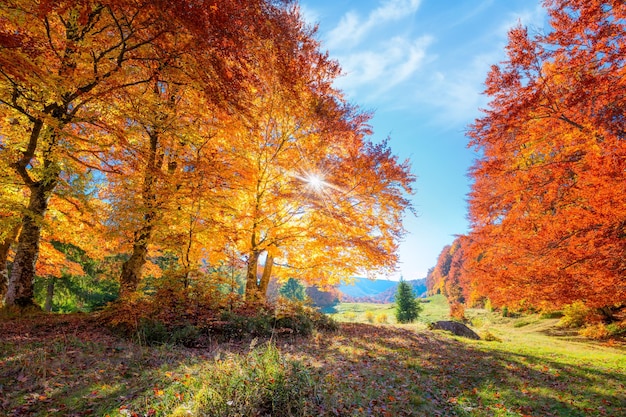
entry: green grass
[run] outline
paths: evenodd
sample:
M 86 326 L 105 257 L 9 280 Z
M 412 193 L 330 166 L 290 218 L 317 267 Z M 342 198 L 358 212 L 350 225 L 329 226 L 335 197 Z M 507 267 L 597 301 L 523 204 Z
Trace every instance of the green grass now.
M 389 324 L 396 324 L 395 311 L 395 304 L 365 303 L 341 303 L 335 307 L 336 313 L 329 315 L 339 322 L 368 323 L 367 314 L 369 311 L 376 317 L 382 314 L 387 315 Z M 449 306 L 445 297 L 441 295 L 437 295 L 426 299 L 422 299 L 424 308 L 417 319 L 417 323 L 426 324 L 439 320 L 448 319 Z
M 311 337 L 284 336 L 271 342 L 255 341 L 220 343 L 212 342 L 198 350 L 168 345 L 142 346 L 117 337 L 99 328 L 85 316 L 47 316 L 18 321 L 9 318 L 0 324 L 0 414 L 46 416 L 81 415 L 108 416 L 225 416 L 248 415 L 321 416 L 415 416 L 438 415 L 475 416 L 626 416 L 626 350 L 623 345 L 593 342 L 555 328 L 558 319 L 544 319 L 537 315 L 509 318 L 479 309 L 467 309 L 466 314 L 479 334 L 491 333 L 501 341 L 470 341 L 444 332 L 427 330 L 424 323 L 447 318 L 447 305 L 443 297 L 433 297 L 424 307 L 419 323 L 404 325 L 375 325 L 368 323 L 367 311 L 387 315 L 390 323 L 395 320 L 391 305 L 345 304 L 338 306 L 337 319 L 349 312 L 355 314 L 353 322 L 344 322 L 339 332 L 316 333 Z
M 367 312 L 371 312 L 374 317 L 374 321 L 382 315 L 387 315 L 387 323 L 396 323 L 395 314 L 395 306 L 391 304 L 363 303 L 341 303 L 335 307 L 337 313 L 330 314 L 330 316 L 339 322 L 348 322 L 365 323 L 370 322 L 367 317 Z

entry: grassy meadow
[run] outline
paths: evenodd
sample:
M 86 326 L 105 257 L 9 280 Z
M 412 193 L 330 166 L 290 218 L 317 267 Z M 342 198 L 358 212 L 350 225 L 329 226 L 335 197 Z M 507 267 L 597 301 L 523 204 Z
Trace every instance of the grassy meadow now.
M 441 296 L 427 301 L 418 323 L 396 326 L 393 306 L 372 304 L 340 304 L 334 317 L 342 324 L 337 332 L 319 332 L 308 338 L 282 334 L 268 339 L 222 342 L 208 340 L 202 347 L 190 348 L 169 345 L 147 346 L 120 337 L 99 326 L 90 315 L 50 315 L 34 320 L 4 320 L 0 322 L 0 416 L 435 416 L 626 416 L 626 347 L 622 344 L 593 342 L 557 328 L 557 319 L 544 319 L 537 315 L 509 319 L 485 310 L 466 310 L 475 331 L 491 340 L 472 341 L 441 332 L 428 330 L 426 323 L 447 317 L 447 304 Z

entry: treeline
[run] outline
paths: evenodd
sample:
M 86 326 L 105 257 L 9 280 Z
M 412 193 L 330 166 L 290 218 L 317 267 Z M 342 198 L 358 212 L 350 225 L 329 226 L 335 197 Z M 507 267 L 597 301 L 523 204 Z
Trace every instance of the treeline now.
M 444 292 L 455 301 L 472 305 L 489 301 L 493 306 L 520 309 L 556 309 L 577 302 L 604 312 L 608 316 L 626 301 L 626 137 L 626 2 L 605 0 L 582 1 L 545 0 L 550 28 L 545 34 L 519 26 L 510 30 L 506 61 L 492 67 L 486 81 L 486 94 L 492 99 L 484 114 L 469 129 L 470 144 L 480 155 L 470 172 L 473 183 L 469 199 L 470 232 L 443 250 L 436 266 L 429 276 L 429 291 Z
M 399 162 L 385 143 L 373 144 L 367 114 L 347 102 L 331 84 L 342 70 L 321 50 L 313 29 L 303 22 L 297 6 L 289 1 L 257 0 L 184 1 L 110 0 L 48 1 L 10 0 L 0 3 L 0 295 L 8 306 L 32 306 L 34 277 L 88 274 L 68 252 L 79 250 L 82 258 L 98 262 L 91 275 L 117 278 L 123 298 L 134 294 L 144 276 L 166 279 L 186 287 L 228 280 L 228 270 L 244 275 L 246 299 L 264 299 L 270 277 L 294 277 L 310 283 L 331 284 L 364 269 L 383 273 L 394 266 L 398 241 L 403 235 L 401 215 L 411 205 L 407 197 L 414 179 L 407 162 Z

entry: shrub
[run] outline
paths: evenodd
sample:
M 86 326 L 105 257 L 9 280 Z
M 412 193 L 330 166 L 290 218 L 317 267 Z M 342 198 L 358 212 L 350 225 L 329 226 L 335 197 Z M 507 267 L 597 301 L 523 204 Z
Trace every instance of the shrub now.
M 220 318 L 221 322 L 209 328 L 209 332 L 219 334 L 226 337 L 241 337 L 245 335 L 260 336 L 271 335 L 273 327 L 273 314 L 264 308 L 254 309 L 247 306 L 243 306 L 233 310 L 226 310 L 221 312 Z
M 355 319 L 356 317 L 356 313 L 350 311 L 345 313 L 344 314 L 344 318 L 349 321 L 351 321 Z
M 617 336 L 626 335 L 626 321 L 624 321 L 620 323 L 612 323 L 606 326 L 611 336 Z
M 306 305 L 300 302 L 292 302 L 282 299 L 277 305 L 274 315 L 274 324 L 277 329 L 288 329 L 297 334 L 310 335 L 314 329 L 327 330 L 336 330 L 336 323 L 329 317 L 312 307 Z
M 482 340 L 489 341 L 494 341 L 501 342 L 501 339 L 496 336 L 489 331 L 490 330 L 485 330 L 481 335 Z
M 128 298 L 110 305 L 101 315 L 103 322 L 127 337 L 136 338 L 141 342 L 149 344 L 170 343 L 191 346 L 197 345 L 200 338 L 207 334 L 228 338 L 238 338 L 246 336 L 269 336 L 275 333 L 287 333 L 309 335 L 316 329 L 325 330 L 336 330 L 337 324 L 332 319 L 313 308 L 300 302 L 295 302 L 282 298 L 274 305 L 259 302 L 255 303 L 246 303 L 241 300 L 231 303 L 222 303 L 220 297 L 216 293 L 197 288 L 184 288 L 174 285 L 168 284 L 156 288 L 153 296 L 135 294 Z
M 144 343 L 150 345 L 167 343 L 169 339 L 169 331 L 163 323 L 155 320 L 142 318 L 136 330 L 136 335 L 140 343 Z
M 458 302 L 454 302 L 450 304 L 450 317 L 457 320 L 464 321 L 466 318 L 464 312 L 465 314 L 465 309 L 464 305 Z
M 579 330 L 579 334 L 587 338 L 599 340 L 608 338 L 610 336 L 610 332 L 608 331 L 607 326 L 603 323 L 598 323 L 594 325 L 587 326 Z
M 582 301 L 577 301 L 563 308 L 563 316 L 559 322 L 559 326 L 563 327 L 576 328 L 582 327 L 585 323 L 592 312 L 592 310 L 585 306 Z
M 592 339 L 600 340 L 622 335 L 626 333 L 626 323 L 617 323 L 605 324 L 601 322 L 596 324 L 590 325 L 583 328 L 579 332 L 579 334 L 585 337 Z
M 374 323 L 375 319 L 375 316 L 373 312 L 371 311 L 367 311 L 365 314 L 366 320 L 370 323 Z
M 507 306 L 504 306 L 501 311 L 502 313 L 502 317 L 509 317 L 509 311 Z
M 380 324 L 382 324 L 387 323 L 388 319 L 387 314 L 383 313 L 381 313 L 376 316 L 376 322 Z

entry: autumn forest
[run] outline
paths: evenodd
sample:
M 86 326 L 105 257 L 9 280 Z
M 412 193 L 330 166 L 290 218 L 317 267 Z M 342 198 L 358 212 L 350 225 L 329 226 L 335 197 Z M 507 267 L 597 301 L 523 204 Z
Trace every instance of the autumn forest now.
M 321 52 L 313 29 L 304 24 L 296 6 L 270 1 L 64 1 L 18 1 L 3 2 L 0 11 L 1 191 L 1 235 L 2 295 L 8 307 L 33 305 L 33 278 L 85 273 L 76 256 L 98 262 L 98 275 L 119 280 L 121 299 L 130 297 L 138 288 L 143 277 L 163 278 L 173 285 L 214 287 L 220 284 L 220 272 L 229 267 L 244 271 L 246 300 L 263 299 L 271 276 L 291 277 L 321 286 L 331 285 L 360 272 L 386 273 L 395 267 L 397 242 L 403 235 L 401 216 L 412 207 L 407 197 L 414 179 L 407 162 L 398 162 L 386 144 L 369 140 L 368 115 L 346 101 L 331 84 L 341 71 L 337 63 Z
M 484 416 L 623 416 L 626 395 L 626 3 L 622 0 L 543 0 L 547 30 L 518 25 L 509 30 L 504 61 L 492 65 L 484 84 L 487 104 L 475 121 L 468 120 L 465 144 L 478 155 L 469 171 L 468 230 L 442 251 L 425 279 L 388 284 L 385 302 L 341 298 L 340 285 L 388 276 L 396 272 L 408 217 L 418 215 L 419 169 L 393 152 L 391 139 L 374 138 L 372 113 L 351 102 L 337 84 L 343 68 L 327 51 L 295 0 L 1 0 L 0 5 L 0 414 L 15 416 Z

